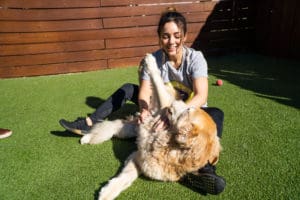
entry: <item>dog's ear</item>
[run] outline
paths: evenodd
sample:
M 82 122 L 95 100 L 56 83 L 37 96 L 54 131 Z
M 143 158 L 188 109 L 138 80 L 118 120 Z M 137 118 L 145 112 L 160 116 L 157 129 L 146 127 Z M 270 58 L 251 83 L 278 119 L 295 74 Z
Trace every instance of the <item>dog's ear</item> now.
M 215 165 L 216 165 L 219 159 L 219 158 L 220 157 L 216 156 L 214 157 L 210 160 L 209 161 L 210 164 Z
M 199 135 L 201 130 L 200 129 L 199 125 L 194 123 L 191 123 L 191 127 L 192 127 L 190 132 L 191 136 L 193 136 L 194 137 Z
M 190 124 L 191 123 L 193 128 L 192 130 L 194 136 L 195 134 L 195 136 L 200 134 L 203 128 L 203 116 L 200 110 L 201 109 L 197 109 L 192 112 Z

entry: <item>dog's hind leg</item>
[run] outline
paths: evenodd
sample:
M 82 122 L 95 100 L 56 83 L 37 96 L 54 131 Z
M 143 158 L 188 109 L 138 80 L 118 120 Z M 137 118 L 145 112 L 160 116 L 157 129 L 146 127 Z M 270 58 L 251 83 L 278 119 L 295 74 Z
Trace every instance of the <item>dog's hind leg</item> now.
M 125 124 L 126 123 L 122 120 L 115 120 L 113 121 L 104 121 L 100 123 L 95 124 L 91 130 L 85 135 L 81 138 L 80 143 L 83 144 L 97 144 L 101 143 L 110 139 L 114 136 L 118 136 L 119 133 L 122 132 Z
M 119 194 L 130 186 L 138 177 L 140 173 L 139 169 L 135 162 L 135 157 L 136 159 L 137 152 L 133 152 L 129 157 L 126 162 L 124 167 L 121 172 L 118 176 L 110 180 L 107 185 L 104 186 L 100 191 L 98 200 L 112 200 L 116 198 Z
M 124 139 L 135 137 L 137 136 L 137 130 L 136 132 L 137 127 L 137 123 L 135 122 L 124 122 L 123 126 L 115 135 L 114 133 L 114 137 Z
M 161 77 L 160 72 L 157 65 L 156 61 L 153 55 L 151 54 L 147 54 L 145 58 L 146 68 L 146 69 L 150 75 L 153 88 L 158 97 L 158 101 L 160 109 L 162 109 L 166 107 L 169 107 L 175 99 L 173 95 L 170 94 L 165 85 Z

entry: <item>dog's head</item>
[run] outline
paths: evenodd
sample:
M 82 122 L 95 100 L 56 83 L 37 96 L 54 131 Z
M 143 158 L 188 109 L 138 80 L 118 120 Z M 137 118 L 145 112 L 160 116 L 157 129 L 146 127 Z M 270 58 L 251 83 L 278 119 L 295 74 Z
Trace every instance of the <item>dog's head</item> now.
M 171 107 L 168 108 L 168 116 L 170 124 L 176 134 L 175 139 L 178 144 L 183 147 L 189 147 L 193 141 L 193 139 L 199 135 L 201 131 L 203 122 L 202 121 L 202 113 L 200 109 L 201 108 L 198 108 L 188 107 L 184 102 L 180 101 L 174 101 Z
M 217 134 L 216 125 L 211 117 L 203 110 L 201 108 L 189 107 L 182 101 L 174 101 L 172 105 L 168 109 L 168 116 L 175 142 L 182 148 L 187 149 L 193 148 L 198 148 L 199 158 L 197 159 L 204 159 L 205 162 L 209 161 L 211 164 L 215 164 L 218 160 L 220 150 L 221 152 L 221 148 Z
M 173 130 L 175 142 L 182 148 L 188 149 L 198 147 L 202 149 L 202 153 L 206 156 L 206 161 L 208 160 L 211 164 L 215 164 L 218 160 L 219 154 L 221 147 L 217 135 L 216 125 L 211 118 L 206 112 L 199 108 L 192 107 L 188 107 L 184 102 L 180 101 L 174 101 L 172 105 L 168 109 L 168 113 L 170 125 Z M 203 156 L 199 156 L 200 160 Z

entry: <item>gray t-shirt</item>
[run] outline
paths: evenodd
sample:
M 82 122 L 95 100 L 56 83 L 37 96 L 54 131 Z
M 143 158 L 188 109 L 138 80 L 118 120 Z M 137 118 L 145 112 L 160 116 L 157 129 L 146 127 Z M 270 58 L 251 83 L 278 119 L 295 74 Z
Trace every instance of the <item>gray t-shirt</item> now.
M 207 63 L 202 53 L 191 48 L 184 46 L 183 51 L 183 58 L 181 66 L 177 69 L 172 66 L 168 60 L 167 56 L 165 54 L 162 49 L 159 50 L 151 54 L 156 58 L 158 68 L 160 69 L 163 80 L 166 83 L 174 81 L 178 82 L 189 88 L 191 90 L 193 90 L 193 79 L 201 77 L 208 77 L 207 68 Z M 144 69 L 143 62 L 142 62 L 140 78 L 143 80 L 151 80 L 148 74 Z

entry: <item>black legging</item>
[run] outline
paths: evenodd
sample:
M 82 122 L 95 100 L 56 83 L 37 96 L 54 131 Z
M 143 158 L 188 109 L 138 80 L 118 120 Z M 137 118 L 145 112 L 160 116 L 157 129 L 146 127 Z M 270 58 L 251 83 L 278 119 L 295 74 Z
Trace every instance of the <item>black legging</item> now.
M 206 108 L 201 108 L 205 111 L 210 115 L 216 124 L 217 128 L 217 134 L 220 139 L 222 137 L 223 125 L 224 117 L 224 113 L 221 109 L 213 107 L 204 107 Z
M 127 101 L 131 101 L 137 105 L 138 105 L 138 100 L 139 86 L 135 84 L 127 83 L 121 87 L 114 92 L 106 101 L 97 108 L 95 112 L 90 115 L 90 117 L 93 123 L 95 123 L 104 119 L 110 115 L 113 112 L 121 108 Z
M 101 106 L 97 108 L 95 112 L 90 115 L 90 117 L 93 123 L 99 122 L 107 117 L 113 112 L 119 109 L 128 101 L 130 101 L 138 105 L 138 100 L 139 86 L 135 84 L 127 83 L 121 87 L 114 92 Z M 221 139 L 222 134 L 224 115 L 223 111 L 217 108 L 211 107 L 207 107 L 205 108 L 201 108 L 205 111 L 212 117 L 215 122 L 217 126 L 217 134 Z

